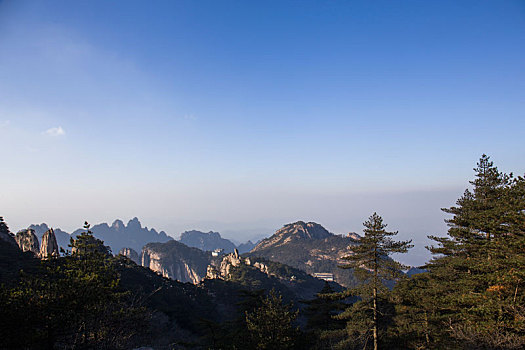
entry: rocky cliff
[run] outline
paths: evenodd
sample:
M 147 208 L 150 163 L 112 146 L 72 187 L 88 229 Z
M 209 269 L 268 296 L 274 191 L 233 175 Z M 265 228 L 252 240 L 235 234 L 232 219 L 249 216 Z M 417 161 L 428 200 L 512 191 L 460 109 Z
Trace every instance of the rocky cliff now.
M 264 263 L 258 262 L 254 262 L 253 265 L 249 257 L 242 258 L 239 254 L 238 250 L 236 248 L 233 253 L 228 254 L 223 257 L 219 264 L 216 262 L 211 263 L 213 264 L 208 265 L 206 273 L 206 278 L 211 279 L 219 279 L 228 280 L 232 277 L 231 273 L 233 268 L 241 266 L 251 266 L 256 269 L 268 275 L 268 267 Z
M 37 236 L 35 234 L 34 230 L 30 229 L 25 229 L 27 230 L 22 230 L 17 233 L 15 237 L 16 242 L 21 250 L 24 252 L 28 251 L 32 252 L 36 256 L 40 256 L 40 248 Z
M 256 257 L 261 257 L 273 261 L 279 262 L 302 270 L 310 274 L 319 273 L 334 273 L 337 282 L 348 287 L 355 285 L 356 282 L 351 271 L 338 268 L 337 266 L 344 263 L 343 257 L 352 254 L 352 246 L 357 243 L 359 236 L 354 234 L 346 236 L 335 235 L 331 233 L 319 224 L 311 222 L 306 223 L 301 221 L 286 225 L 277 231 L 274 235 L 261 241 L 249 254 L 249 256 Z
M 50 257 L 55 257 L 59 256 L 59 249 L 57 241 L 55 235 L 53 228 L 49 229 L 43 234 L 40 249 L 39 256 L 44 259 Z
M 206 275 L 207 266 L 212 262 L 213 258 L 210 252 L 205 252 L 196 248 L 189 247 L 177 241 L 171 241 L 164 243 L 150 243 L 144 246 L 141 255 L 141 265 L 147 267 L 163 276 L 182 282 L 190 282 L 195 284 L 200 282 Z

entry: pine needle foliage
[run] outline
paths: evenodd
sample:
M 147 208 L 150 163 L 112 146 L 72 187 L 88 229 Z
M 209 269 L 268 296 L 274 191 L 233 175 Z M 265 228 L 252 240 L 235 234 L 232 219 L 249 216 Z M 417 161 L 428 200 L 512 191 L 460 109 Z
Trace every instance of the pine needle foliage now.
M 525 298 L 523 293 L 525 276 L 525 181 L 523 177 L 516 177 L 500 172 L 487 155 L 482 155 L 475 169 L 475 179 L 470 182 L 473 190 L 466 190 L 454 207 L 441 209 L 452 216 L 447 222 L 449 226 L 448 237 L 430 236 L 437 244 L 429 248 L 435 257 L 426 267 L 430 271 L 424 278 L 424 289 L 417 293 L 405 294 L 402 302 L 412 304 L 412 312 L 426 315 L 429 321 L 417 331 L 426 335 L 425 348 L 431 348 L 437 345 L 460 349 L 522 349 L 525 345 Z M 399 286 L 399 290 L 406 290 L 424 277 L 420 278 L 406 286 Z
M 246 325 L 251 349 L 265 350 L 282 349 L 296 349 L 298 344 L 299 329 L 293 325 L 298 315 L 298 311 L 292 310 L 292 305 L 283 304 L 282 297 L 275 290 L 271 290 L 268 296 L 262 300 L 262 304 L 251 312 L 245 312 Z
M 388 299 L 388 289 L 385 285 L 385 281 L 394 281 L 402 276 L 402 270 L 405 266 L 389 257 L 394 253 L 406 253 L 412 246 L 410 241 L 396 241 L 391 238 L 399 232 L 392 232 L 386 231 L 386 225 L 377 213 L 373 213 L 364 224 L 364 235 L 353 249 L 353 254 L 343 258 L 348 262 L 340 267 L 353 270 L 355 275 L 360 280 L 362 284 L 349 293 L 361 299 L 336 317 L 347 320 L 346 336 L 340 343 L 340 347 L 345 348 L 373 349 L 377 350 L 380 342 L 386 332 L 386 327 L 390 321 L 392 313 L 392 306 Z

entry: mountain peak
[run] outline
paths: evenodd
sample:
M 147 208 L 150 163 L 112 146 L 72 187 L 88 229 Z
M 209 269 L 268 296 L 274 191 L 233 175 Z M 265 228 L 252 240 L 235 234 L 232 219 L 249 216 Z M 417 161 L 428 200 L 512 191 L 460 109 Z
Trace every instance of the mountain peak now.
M 312 221 L 307 223 L 303 221 L 297 221 L 297 222 L 286 225 L 275 233 L 275 235 L 286 236 L 295 236 L 299 238 L 306 239 L 323 239 L 329 237 L 333 235 L 328 231 L 321 225 Z
M 270 247 L 277 247 L 292 241 L 301 241 L 320 240 L 335 236 L 328 231 L 320 224 L 313 222 L 298 221 L 287 225 L 276 231 L 274 235 L 261 241 L 253 250 L 261 250 Z
M 28 227 L 29 229 L 33 229 L 35 232 L 39 232 L 40 231 L 44 232 L 50 229 L 46 223 L 42 223 L 40 224 L 33 224 Z
M 117 219 L 112 223 L 111 228 L 118 230 L 120 230 L 120 229 L 124 228 L 124 224 L 122 220 L 118 219 Z
M 132 218 L 134 219 L 129 220 L 128 225 L 127 223 L 127 228 L 130 228 L 135 229 L 133 228 L 139 229 L 141 228 L 141 224 L 138 218 L 136 217 Z
M 233 252 L 236 247 L 232 242 L 228 240 L 221 237 L 220 233 L 211 231 L 207 232 L 208 233 L 194 230 L 183 232 L 180 237 L 180 242 L 181 242 L 188 246 L 198 248 L 205 251 L 213 251 L 216 249 L 223 249 L 227 253 Z

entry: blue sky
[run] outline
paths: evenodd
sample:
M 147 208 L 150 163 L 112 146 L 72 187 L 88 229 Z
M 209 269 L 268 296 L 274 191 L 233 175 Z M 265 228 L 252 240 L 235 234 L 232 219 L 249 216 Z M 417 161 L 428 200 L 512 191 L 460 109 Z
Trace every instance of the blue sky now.
M 525 173 L 525 45 L 525 4 L 521 1 L 88 1 L 0 1 L 0 124 L 2 160 L 0 210 L 14 230 L 40 221 L 71 230 L 87 220 L 94 223 L 138 216 L 143 222 L 173 235 L 190 228 L 220 230 L 238 240 L 264 235 L 294 220 L 318 221 L 334 232 L 362 231 L 361 223 L 375 210 L 404 238 L 414 237 L 422 260 L 426 234 L 443 234 L 446 229 L 439 208 L 453 204 L 473 176 L 472 169 L 482 152 L 489 154 L 503 172 Z

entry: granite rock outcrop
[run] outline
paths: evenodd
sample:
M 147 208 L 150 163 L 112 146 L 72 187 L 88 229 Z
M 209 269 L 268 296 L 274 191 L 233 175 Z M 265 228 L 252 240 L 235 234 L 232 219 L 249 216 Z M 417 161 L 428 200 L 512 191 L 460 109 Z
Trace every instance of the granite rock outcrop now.
M 30 229 L 25 229 L 27 230 L 22 230 L 17 233 L 15 237 L 16 242 L 21 250 L 24 252 L 28 251 L 32 252 L 36 257 L 40 256 L 40 247 L 39 242 L 34 230 Z
M 59 249 L 57 241 L 55 235 L 54 230 L 51 228 L 44 233 L 42 237 L 42 241 L 40 247 L 39 256 L 43 259 L 51 257 L 58 257 L 60 253 L 59 254 Z
M 211 252 L 205 252 L 196 248 L 189 247 L 177 241 L 173 240 L 165 243 L 150 243 L 143 247 L 140 259 L 141 265 L 149 268 L 165 277 L 184 282 L 189 282 L 195 284 L 199 283 L 206 275 L 207 267 L 213 260 Z
M 231 272 L 233 268 L 243 265 L 247 266 L 251 266 L 268 275 L 268 269 L 267 265 L 261 262 L 256 262 L 252 263 L 251 259 L 248 257 L 244 258 L 240 256 L 238 251 L 236 248 L 233 253 L 228 254 L 223 257 L 219 264 L 209 264 L 207 268 L 206 279 L 219 279 L 228 280 L 231 276 Z

